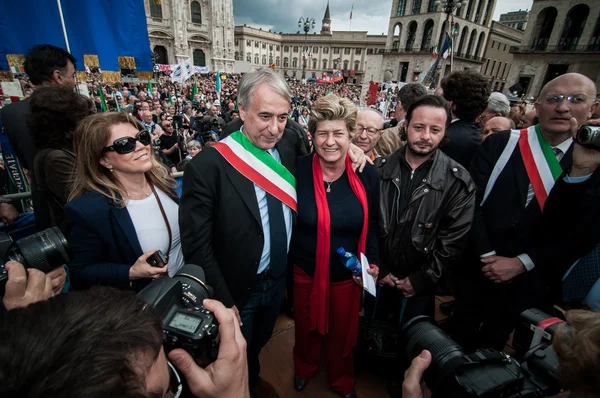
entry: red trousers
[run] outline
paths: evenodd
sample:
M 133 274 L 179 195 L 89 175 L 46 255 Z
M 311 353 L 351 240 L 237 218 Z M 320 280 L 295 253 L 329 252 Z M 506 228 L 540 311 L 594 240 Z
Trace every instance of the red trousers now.
M 350 331 L 356 331 L 358 327 L 360 299 L 360 290 L 353 280 L 334 283 L 330 283 L 329 306 L 329 319 L 328 332 L 326 336 L 321 335 L 317 330 L 310 330 L 310 296 L 314 280 L 296 265 L 294 271 L 294 297 L 295 327 L 295 342 L 294 353 L 295 375 L 304 380 L 310 380 L 319 368 L 323 343 L 325 343 L 325 353 L 327 374 L 330 386 L 335 392 L 342 396 L 350 394 L 354 389 L 355 380 L 352 349 L 347 354 L 347 338 Z M 357 345 L 355 340 L 351 346 Z

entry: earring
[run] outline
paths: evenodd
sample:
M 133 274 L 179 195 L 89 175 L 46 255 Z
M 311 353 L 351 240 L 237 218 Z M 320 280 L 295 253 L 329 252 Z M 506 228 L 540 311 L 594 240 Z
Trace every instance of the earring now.
M 113 168 L 109 168 L 109 170 L 111 173 L 115 170 Z

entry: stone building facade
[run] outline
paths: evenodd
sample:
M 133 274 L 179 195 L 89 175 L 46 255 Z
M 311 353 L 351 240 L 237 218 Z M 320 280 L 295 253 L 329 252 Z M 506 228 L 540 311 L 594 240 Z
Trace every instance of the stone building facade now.
M 235 57 L 237 61 L 246 61 L 250 67 L 250 71 L 274 65 L 276 70 L 283 74 L 300 79 L 304 70 L 306 78 L 322 78 L 324 73 L 331 75 L 334 70 L 343 70 L 345 81 L 351 83 L 361 83 L 370 79 L 367 69 L 369 64 L 368 59 L 370 55 L 384 52 L 386 37 L 382 35 L 369 35 L 365 32 L 343 31 L 329 31 L 326 26 L 321 29 L 321 33 L 302 33 L 288 34 L 262 30 L 243 25 L 235 27 Z
M 433 61 L 432 55 L 435 44 L 441 50 L 445 37 L 445 32 L 452 32 L 452 22 L 459 34 L 454 40 L 453 46 L 454 52 L 453 70 L 473 69 L 479 71 L 483 62 L 483 57 L 495 6 L 497 0 L 468 0 L 466 5 L 455 11 L 451 17 L 443 12 L 441 6 L 436 5 L 436 0 L 393 0 L 385 51 L 380 72 L 374 79 L 380 81 L 390 76 L 392 81 L 408 82 L 416 80 L 421 73 L 426 73 Z M 436 82 L 442 76 L 450 73 L 450 58 L 441 62 L 438 68 Z
M 512 52 L 514 61 L 507 80 L 507 87 L 511 87 L 518 83 L 521 88 L 517 94 L 528 96 L 537 97 L 543 85 L 552 79 L 562 74 L 570 72 L 577 72 L 586 75 L 596 83 L 597 91 L 600 92 L 600 0 L 534 0 L 527 27 L 520 47 L 513 48 Z
M 212 71 L 234 72 L 234 38 L 233 5 L 232 0 L 161 0 L 157 2 L 153 0 L 143 0 L 146 12 L 148 32 L 152 51 L 155 53 L 155 63 L 160 64 L 173 64 L 185 61 L 198 66 L 206 66 Z
M 512 68 L 513 58 L 512 49 L 521 45 L 524 32 L 520 30 L 510 27 L 495 21 L 493 21 L 490 28 L 490 33 L 484 55 L 485 61 L 482 67 L 481 71 L 490 81 L 490 88 L 495 91 L 504 91 L 506 84 L 506 80 Z
M 504 14 L 500 14 L 499 23 L 521 31 L 524 31 L 526 28 L 529 16 L 529 12 L 525 9 L 524 11 L 519 9 L 518 11 L 509 12 Z

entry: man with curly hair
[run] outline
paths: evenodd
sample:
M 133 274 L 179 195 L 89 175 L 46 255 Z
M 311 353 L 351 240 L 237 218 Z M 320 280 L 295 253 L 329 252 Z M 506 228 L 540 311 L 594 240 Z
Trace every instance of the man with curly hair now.
M 474 121 L 486 110 L 489 94 L 488 81 L 479 73 L 470 70 L 466 70 L 453 73 L 442 80 L 441 85 L 445 99 L 450 103 L 453 118 L 449 130 L 449 142 L 441 148 L 444 153 L 467 169 L 471 161 L 482 141 L 480 131 Z

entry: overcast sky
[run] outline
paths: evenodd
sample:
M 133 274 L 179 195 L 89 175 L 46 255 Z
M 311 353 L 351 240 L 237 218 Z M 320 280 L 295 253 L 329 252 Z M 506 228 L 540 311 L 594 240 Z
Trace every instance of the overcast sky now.
M 233 0 L 234 14 L 236 25 L 246 24 L 253 27 L 271 29 L 276 32 L 293 33 L 299 30 L 297 23 L 300 17 L 314 18 L 316 22 L 315 30 L 319 33 L 326 6 L 328 0 Z M 352 31 L 367 31 L 371 34 L 387 34 L 388 27 L 391 10 L 392 0 L 355 0 L 351 25 Z M 352 0 L 330 0 L 330 10 L 332 22 L 332 30 L 350 30 L 350 12 L 352 5 Z M 497 0 L 493 19 L 498 21 L 500 14 L 521 9 L 530 9 L 534 0 Z M 425 3 L 428 0 L 421 0 Z

